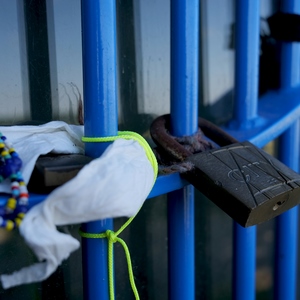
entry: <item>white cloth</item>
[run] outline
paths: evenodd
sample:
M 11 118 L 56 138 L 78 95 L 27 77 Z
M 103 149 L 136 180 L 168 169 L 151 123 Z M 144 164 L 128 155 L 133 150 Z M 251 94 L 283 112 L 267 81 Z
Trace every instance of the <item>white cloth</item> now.
M 76 224 L 95 220 L 125 216 L 133 216 L 144 202 L 152 188 L 154 180 L 154 172 L 143 148 L 136 141 L 119 139 L 109 146 L 102 156 L 94 160 L 80 171 L 77 176 L 51 193 L 46 200 L 33 207 L 27 214 L 20 228 L 20 233 L 36 255 L 39 262 L 31 266 L 24 268 L 9 275 L 1 275 L 2 288 L 7 288 L 26 283 L 41 281 L 45 279 L 55 271 L 58 265 L 80 246 L 79 242 L 71 236 L 57 231 L 56 225 Z M 50 139 L 44 138 L 52 144 L 55 138 L 54 134 Z M 74 137 L 67 128 L 71 140 L 74 142 Z
M 29 180 L 37 159 L 41 155 L 51 152 L 65 154 L 84 154 L 84 145 L 80 138 L 83 136 L 83 126 L 71 125 L 61 121 L 53 121 L 40 126 L 1 126 L 0 131 L 14 147 L 23 161 L 23 166 L 21 170 L 25 182 L 29 182 Z M 0 192 L 5 192 L 10 193 L 10 186 L 9 181 L 7 181 L 0 185 Z

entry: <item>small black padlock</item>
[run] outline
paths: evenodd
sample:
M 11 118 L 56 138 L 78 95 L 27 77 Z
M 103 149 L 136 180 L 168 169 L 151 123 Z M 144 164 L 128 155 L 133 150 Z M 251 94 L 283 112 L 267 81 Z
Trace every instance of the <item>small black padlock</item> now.
M 167 132 L 170 125 L 170 115 L 165 115 L 156 119 L 151 126 L 151 135 L 156 144 L 160 147 L 174 159 L 190 163 L 194 166 L 189 170 L 180 174 L 242 226 L 247 227 L 261 223 L 277 216 L 300 203 L 300 175 L 289 168 L 273 157 L 249 142 L 244 142 L 240 143 L 221 129 L 208 121 L 200 118 L 199 121 L 199 127 L 207 137 L 221 147 L 194 154 L 187 150 L 181 145 Z

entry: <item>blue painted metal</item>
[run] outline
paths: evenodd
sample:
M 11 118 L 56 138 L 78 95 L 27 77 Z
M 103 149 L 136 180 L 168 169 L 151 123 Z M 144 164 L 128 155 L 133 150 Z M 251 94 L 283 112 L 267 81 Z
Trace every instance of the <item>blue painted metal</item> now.
M 148 199 L 180 189 L 190 184 L 180 176 L 179 173 L 174 173 L 172 174 L 162 176 L 158 176 L 158 177 L 154 186 L 152 190 L 148 196 Z
M 168 194 L 168 244 L 169 254 L 168 258 L 169 274 L 169 299 L 173 300 L 190 299 L 195 299 L 195 263 L 194 228 L 194 188 L 190 185 L 182 189 Z
M 190 184 L 180 176 L 179 173 L 172 173 L 174 174 L 170 174 L 158 177 L 156 182 L 153 188 L 147 198 L 150 199 L 160 195 L 168 193 L 173 191 L 178 190 Z M 32 207 L 37 204 L 43 201 L 44 201 L 47 196 L 46 194 L 40 194 L 30 193 L 29 203 L 29 207 Z M 0 206 L 4 206 L 5 205 L 7 200 L 7 196 L 1 196 L 0 199 Z
M 257 107 L 258 85 L 258 73 L 259 51 L 259 1 L 255 0 L 246 0 L 242 1 L 236 1 L 236 34 L 235 45 L 236 49 L 235 78 L 235 95 L 236 99 L 234 109 L 234 120 L 239 128 L 243 127 L 250 128 L 257 117 Z
M 286 299 L 296 299 L 296 284 L 297 262 L 298 227 L 298 207 L 295 207 L 277 218 L 276 223 L 276 241 L 275 264 L 275 278 L 274 291 L 275 299 L 281 300 Z M 297 43 L 282 43 L 281 47 L 281 88 L 286 89 L 290 88 L 300 83 L 300 45 Z M 299 136 L 299 119 L 289 127 L 279 139 L 279 159 L 291 168 L 298 172 L 299 170 L 299 145 L 300 141 Z M 295 0 L 286 0 L 281 2 L 281 11 L 289 13 L 300 13 L 300 2 Z
M 282 42 L 281 55 L 281 88 L 284 89 L 290 88 L 300 84 L 300 66 L 299 68 L 300 60 L 300 48 L 299 43 L 292 43 Z M 280 8 L 282 12 L 289 13 L 300 14 L 300 2 L 296 0 L 285 0 L 281 2 L 281 6 Z
M 240 141 L 248 140 L 250 141 L 259 147 L 263 146 L 280 135 L 300 117 L 300 104 L 299 99 L 300 89 L 300 85 L 295 86 L 295 87 L 287 89 L 283 89 L 276 91 L 272 91 L 262 96 L 258 103 L 258 113 L 259 117 L 250 129 L 240 128 L 235 128 L 231 126 L 225 130 Z
M 259 40 L 259 0 L 249 0 L 239 1 L 236 1 L 236 49 L 235 72 L 235 99 L 234 126 L 239 129 L 242 128 L 250 128 L 255 124 L 257 117 L 258 83 L 257 84 L 258 76 Z M 244 228 L 234 222 L 234 238 L 233 289 L 233 298 L 239 300 L 255 300 L 255 251 L 256 231 L 256 227 Z
M 83 49 L 83 72 L 84 94 L 85 124 L 85 136 L 92 137 L 96 137 L 112 135 L 116 135 L 118 127 L 117 100 L 117 91 L 116 84 L 117 80 L 116 57 L 116 12 L 115 1 L 111 0 L 85 0 L 81 2 L 82 8 L 82 27 Z M 84 299 L 109 299 L 108 284 L 107 249 L 107 243 L 106 239 L 82 239 L 83 261 Z M 93 233 L 104 232 L 109 229 L 113 229 L 113 220 L 103 220 L 83 224 L 83 231 Z M 92 157 L 98 157 L 105 149 L 107 145 L 100 143 L 86 143 L 86 154 Z
M 276 241 L 275 264 L 275 278 L 274 291 L 275 299 L 281 300 L 286 299 L 296 299 L 296 282 L 297 260 L 298 252 L 297 254 L 298 234 L 298 207 L 296 207 L 279 216 L 276 221 Z M 280 138 L 280 148 L 279 159 L 284 163 L 299 173 L 299 133 L 300 135 L 299 126 L 299 121 L 298 121 L 288 129 Z
M 234 234 L 233 261 L 233 299 L 255 299 L 255 282 L 254 278 L 255 262 L 256 240 L 256 226 L 251 227 L 246 229 L 235 222 L 234 227 Z
M 296 299 L 297 262 L 298 252 L 297 253 L 298 239 L 298 206 L 292 209 L 279 216 L 276 221 L 276 240 L 275 263 L 275 278 L 274 291 L 275 299 L 279 300 L 288 299 Z M 297 172 L 299 172 L 299 145 L 300 141 L 299 136 L 300 132 L 299 127 L 299 119 L 280 137 L 279 159 L 284 163 Z
M 179 136 L 187 135 L 195 133 L 198 128 L 198 87 L 199 83 L 198 79 L 199 49 L 199 0 L 172 0 L 171 3 L 171 118 L 173 119 L 172 126 L 173 133 Z
M 298 219 L 298 207 L 296 207 L 279 216 L 276 225 L 276 241 L 275 264 L 274 292 L 274 299 L 278 300 L 289 299 L 293 300 L 296 299 L 296 285 L 297 255 L 298 255 L 297 248 L 297 239 L 296 235 L 298 230 L 297 231 Z
M 198 128 L 198 66 L 199 44 L 199 0 L 173 0 L 171 3 L 171 117 L 172 133 L 177 136 L 190 135 L 196 132 Z M 169 194 L 168 201 L 169 269 L 169 298 L 173 300 L 190 299 L 195 299 L 195 271 L 194 242 L 194 187 L 188 186 L 183 189 Z

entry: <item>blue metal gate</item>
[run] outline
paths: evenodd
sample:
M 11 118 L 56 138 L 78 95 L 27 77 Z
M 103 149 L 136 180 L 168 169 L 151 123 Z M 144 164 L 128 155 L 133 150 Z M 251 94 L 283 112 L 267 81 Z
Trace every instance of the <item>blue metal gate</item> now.
M 260 33 L 260 0 L 236 0 L 235 5 L 235 96 L 233 118 L 224 129 L 239 140 L 248 140 L 260 147 L 278 138 L 279 152 L 279 159 L 295 171 L 299 172 L 299 163 L 300 69 L 300 44 L 293 42 L 281 42 L 280 77 L 280 89 L 258 96 Z M 82 0 L 83 71 L 85 120 L 85 135 L 89 137 L 113 136 L 117 134 L 118 126 L 117 53 L 116 25 L 116 2 L 112 0 Z M 177 136 L 190 135 L 196 132 L 198 127 L 199 99 L 199 56 L 200 0 L 171 0 L 171 115 L 173 134 Z M 194 188 L 181 179 L 178 173 L 160 176 L 149 196 L 149 201 L 156 196 L 168 193 L 168 293 L 171 300 L 195 299 L 197 284 L 195 277 L 195 232 Z M 293 208 L 276 219 L 276 244 L 274 268 L 274 298 L 279 300 L 296 299 L 298 232 L 298 208 Z M 254 300 L 256 292 L 255 282 L 256 260 L 256 227 L 244 228 L 234 223 L 232 296 L 236 300 Z M 108 280 L 107 243 L 106 239 L 82 239 L 83 261 L 83 286 L 85 299 L 109 299 Z M 98 233 L 113 229 L 113 220 L 109 219 L 83 224 L 83 232 Z M 280 6 L 282 12 L 300 14 L 300 0 L 282 0 Z M 108 145 L 101 143 L 86 143 L 86 154 L 93 157 L 99 157 Z M 45 198 L 40 195 L 34 195 L 30 200 L 32 206 Z

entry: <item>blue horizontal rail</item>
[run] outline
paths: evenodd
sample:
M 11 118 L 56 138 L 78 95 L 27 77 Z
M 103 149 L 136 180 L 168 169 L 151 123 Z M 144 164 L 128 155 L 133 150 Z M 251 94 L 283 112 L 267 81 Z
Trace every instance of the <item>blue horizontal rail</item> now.
M 258 117 L 253 122 L 252 127 L 248 128 L 239 128 L 233 123 L 225 130 L 230 134 L 240 141 L 248 140 L 259 147 L 261 147 L 276 138 L 294 123 L 300 116 L 300 103 L 299 99 L 300 91 L 300 84 L 293 87 L 269 92 L 259 99 L 258 104 Z

